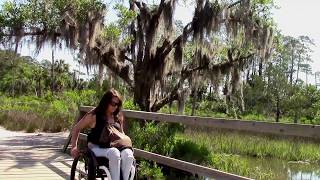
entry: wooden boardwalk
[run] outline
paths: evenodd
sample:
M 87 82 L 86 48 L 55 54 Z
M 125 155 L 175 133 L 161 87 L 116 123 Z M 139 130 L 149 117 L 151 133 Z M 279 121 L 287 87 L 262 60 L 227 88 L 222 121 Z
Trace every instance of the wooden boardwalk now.
M 14 133 L 1 129 L 0 130 L 0 180 L 23 179 L 29 179 L 36 180 L 41 179 L 50 180 L 69 179 L 70 171 L 72 162 L 72 158 L 68 155 L 61 152 L 62 147 L 67 135 L 66 133 L 48 133 L 42 134 Z

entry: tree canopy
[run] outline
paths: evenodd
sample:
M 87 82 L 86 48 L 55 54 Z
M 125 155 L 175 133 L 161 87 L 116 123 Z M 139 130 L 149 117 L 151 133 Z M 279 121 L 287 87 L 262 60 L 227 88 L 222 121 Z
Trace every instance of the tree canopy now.
M 46 41 L 58 46 L 65 42 L 66 47 L 79 51 L 84 64 L 88 66 L 103 64 L 124 80 L 134 93 L 134 100 L 142 110 L 157 111 L 166 104 L 181 99 L 181 93 L 185 87 L 197 87 L 197 83 L 203 79 L 209 79 L 217 85 L 225 82 L 232 86 L 226 90 L 233 93 L 239 85 L 240 73 L 251 61 L 254 55 L 264 60 L 270 56 L 273 39 L 272 21 L 270 19 L 269 8 L 274 3 L 269 0 L 259 0 L 221 1 L 198 0 L 194 2 L 194 15 L 191 21 L 184 26 L 181 32 L 177 31 L 174 16 L 177 0 L 162 0 L 155 4 L 149 4 L 143 1 L 130 0 L 128 6 L 119 4 L 115 7 L 118 12 L 119 19 L 118 23 L 108 24 L 104 21 L 108 18 L 107 13 L 108 1 L 90 0 L 27 0 L 25 1 L 5 2 L 0 12 L 0 39 L 2 43 L 14 43 L 18 44 L 23 40 L 30 42 L 35 42 L 39 50 Z M 189 59 L 185 55 L 188 46 L 192 46 Z

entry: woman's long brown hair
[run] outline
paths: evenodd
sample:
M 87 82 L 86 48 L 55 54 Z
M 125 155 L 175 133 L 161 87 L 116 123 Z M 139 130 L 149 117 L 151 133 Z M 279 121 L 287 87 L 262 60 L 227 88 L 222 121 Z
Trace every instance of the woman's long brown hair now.
M 119 92 L 112 88 L 104 94 L 100 101 L 98 105 L 95 109 L 94 111 L 96 115 L 100 117 L 104 117 L 106 115 L 106 111 L 108 107 L 108 105 L 112 102 L 112 98 L 115 97 L 117 97 L 119 101 L 117 108 L 113 114 L 116 122 L 117 121 L 122 123 L 121 121 L 123 117 L 121 113 L 119 113 L 121 109 L 122 105 L 122 98 Z

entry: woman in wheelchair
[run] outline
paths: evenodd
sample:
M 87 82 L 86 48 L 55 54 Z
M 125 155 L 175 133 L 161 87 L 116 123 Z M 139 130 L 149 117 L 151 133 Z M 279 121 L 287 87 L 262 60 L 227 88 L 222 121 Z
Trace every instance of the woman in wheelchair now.
M 82 129 L 87 128 L 92 128 L 88 136 L 88 146 L 96 157 L 106 157 L 109 161 L 109 168 L 112 180 L 120 180 L 120 172 L 122 172 L 122 178 L 125 180 L 129 179 L 130 173 L 132 169 L 132 166 L 134 159 L 131 141 L 124 133 L 124 118 L 121 112 L 120 112 L 122 104 L 122 98 L 116 90 L 112 89 L 106 92 L 100 101 L 99 105 L 94 109 L 86 114 L 74 127 L 72 131 L 72 136 L 71 143 L 72 147 L 71 152 L 72 157 L 75 158 L 79 156 L 79 151 L 77 147 L 78 136 Z

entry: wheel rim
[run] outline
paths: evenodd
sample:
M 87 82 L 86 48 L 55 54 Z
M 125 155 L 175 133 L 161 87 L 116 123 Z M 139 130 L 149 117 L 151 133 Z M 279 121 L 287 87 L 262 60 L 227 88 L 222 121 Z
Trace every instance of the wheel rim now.
M 88 163 L 87 163 L 88 161 L 82 156 L 80 156 L 78 160 L 78 161 L 75 171 L 75 179 L 78 180 L 88 180 Z

